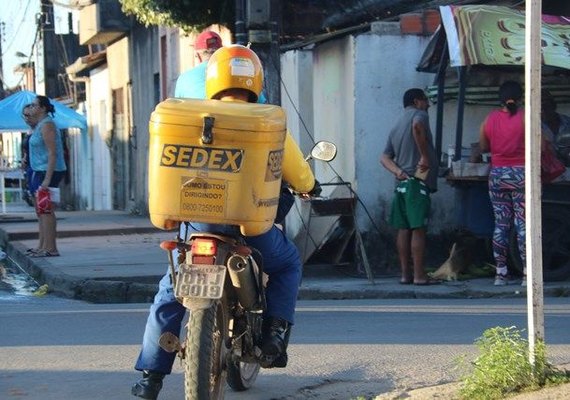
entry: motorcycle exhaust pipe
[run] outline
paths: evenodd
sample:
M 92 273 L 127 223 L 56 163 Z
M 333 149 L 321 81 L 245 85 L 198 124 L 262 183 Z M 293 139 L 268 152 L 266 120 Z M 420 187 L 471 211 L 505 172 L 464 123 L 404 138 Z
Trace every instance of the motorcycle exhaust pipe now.
M 255 308 L 259 298 L 259 290 L 253 269 L 254 267 L 252 263 L 256 262 L 251 257 L 234 254 L 228 260 L 228 270 L 231 282 L 236 289 L 237 296 L 240 303 L 246 310 L 251 310 Z

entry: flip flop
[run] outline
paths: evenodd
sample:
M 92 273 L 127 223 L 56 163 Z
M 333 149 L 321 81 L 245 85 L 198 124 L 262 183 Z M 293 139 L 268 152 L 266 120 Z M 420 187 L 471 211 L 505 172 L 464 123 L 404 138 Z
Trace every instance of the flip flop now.
M 38 251 L 29 255 L 32 258 L 51 257 L 56 257 L 61 255 L 57 252 L 51 252 L 44 250 L 38 250 Z
M 413 280 L 411 279 L 406 280 L 402 279 L 399 282 L 399 284 L 404 285 L 411 285 L 413 282 Z
M 41 250 L 40 249 L 34 248 L 28 248 L 27 250 L 26 248 L 26 253 L 30 254 L 35 253 L 36 253 Z

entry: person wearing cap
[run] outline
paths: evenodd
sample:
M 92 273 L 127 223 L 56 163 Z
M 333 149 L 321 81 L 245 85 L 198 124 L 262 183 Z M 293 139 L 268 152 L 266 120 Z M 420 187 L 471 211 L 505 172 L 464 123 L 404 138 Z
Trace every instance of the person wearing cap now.
M 288 364 L 287 349 L 291 328 L 294 322 L 295 307 L 300 283 L 302 265 L 298 251 L 292 241 L 274 224 L 270 230 L 260 235 L 245 237 L 246 243 L 260 252 L 263 257 L 263 271 L 269 276 L 265 295 L 267 306 L 263 316 L 262 338 L 260 349 L 264 357 L 261 366 L 268 368 L 278 367 L 283 368 Z M 150 309 L 143 339 L 143 345 L 134 369 L 144 372 L 143 376 L 132 388 L 132 394 L 145 399 L 156 399 L 162 387 L 164 376 L 171 373 L 176 354 L 167 352 L 159 346 L 159 339 L 163 333 L 170 332 L 178 337 L 186 312 L 185 308 L 175 297 L 168 272 L 159 282 L 159 290 Z M 205 94 L 207 99 L 229 102 L 257 102 L 261 94 L 263 83 L 263 70 L 258 56 L 249 48 L 239 45 L 232 45 L 218 49 L 211 57 L 205 72 Z M 287 180 L 295 191 L 301 193 L 303 197 L 318 195 L 320 188 L 309 165 L 291 135 L 287 133 L 284 145 L 282 169 L 283 179 Z M 233 226 L 189 222 L 183 225 L 185 233 L 180 237 L 187 237 L 192 233 L 205 231 L 226 234 L 233 232 Z M 233 68 L 238 62 L 241 68 Z
M 181 74 L 178 78 L 175 87 L 174 97 L 181 98 L 206 99 L 205 85 L 206 71 L 206 67 L 211 56 L 215 51 L 223 46 L 221 37 L 216 32 L 210 31 L 204 31 L 197 36 L 194 46 L 195 54 L 199 61 L 198 65 Z M 259 96 L 257 102 L 266 104 L 267 100 L 264 92 L 262 91 Z
M 210 31 L 203 31 L 198 36 L 195 41 L 194 47 L 195 55 L 199 61 L 198 65 L 190 69 L 179 76 L 176 83 L 174 96 L 178 98 L 186 98 L 205 99 L 205 77 L 207 62 L 213 53 L 218 49 L 223 46 L 221 37 L 216 32 Z

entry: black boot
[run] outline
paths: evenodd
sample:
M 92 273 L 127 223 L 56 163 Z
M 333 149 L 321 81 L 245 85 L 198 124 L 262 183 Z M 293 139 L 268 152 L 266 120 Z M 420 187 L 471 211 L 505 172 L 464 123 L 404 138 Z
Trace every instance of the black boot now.
M 161 389 L 162 389 L 164 374 L 156 372 L 144 370 L 143 373 L 143 378 L 134 384 L 131 391 L 132 395 L 145 399 L 152 400 L 156 400 Z
M 270 368 L 284 368 L 287 366 L 288 360 L 288 356 L 286 352 L 280 355 L 273 361 L 269 367 Z
M 273 361 L 266 367 L 285 367 L 288 359 L 286 351 L 288 345 L 291 328 L 291 324 L 283 319 L 269 317 L 264 320 L 263 325 L 262 351 L 264 355 Z
M 288 328 L 285 335 L 284 346 L 285 348 L 283 352 L 273 361 L 272 366 L 272 367 L 279 368 L 284 368 L 287 366 L 288 360 L 287 347 L 288 347 L 292 324 L 288 324 Z

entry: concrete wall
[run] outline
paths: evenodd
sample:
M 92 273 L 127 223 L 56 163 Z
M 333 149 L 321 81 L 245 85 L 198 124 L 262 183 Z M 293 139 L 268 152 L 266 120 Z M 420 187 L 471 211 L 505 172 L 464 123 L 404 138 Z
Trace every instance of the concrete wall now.
M 95 69 L 91 73 L 91 79 L 92 91 L 89 100 L 91 104 L 91 115 L 90 122 L 92 126 L 92 138 L 93 160 L 96 160 L 96 164 L 93 169 L 93 210 L 112 210 L 111 164 L 110 152 L 107 143 L 109 132 L 109 104 L 110 102 L 109 71 L 106 65 Z
M 130 155 L 128 150 L 129 140 L 129 134 L 131 130 L 131 119 L 129 113 L 130 88 L 129 57 L 129 38 L 125 37 L 107 48 L 107 59 L 109 67 L 110 88 L 115 94 L 110 97 L 109 112 L 110 133 L 108 143 L 112 158 L 112 187 L 113 193 L 112 197 L 113 209 L 124 209 L 128 207 L 129 201 L 129 184 L 130 178 L 129 173 Z
M 378 163 L 385 145 L 392 126 L 402 112 L 402 96 L 404 91 L 412 87 L 424 87 L 428 85 L 431 77 L 425 74 L 419 74 L 414 70 L 421 50 L 427 42 L 425 38 L 411 35 L 401 36 L 398 29 L 377 33 L 373 32 L 356 37 L 355 67 L 356 71 L 355 97 L 357 102 L 355 128 L 358 143 L 355 154 L 357 175 L 355 188 L 376 222 L 382 224 L 386 219 L 394 186 L 394 177 Z M 369 225 L 370 221 L 361 218 L 363 225 Z M 389 24 L 397 29 L 398 25 Z M 435 126 L 433 119 L 431 126 Z
M 129 57 L 130 61 L 130 74 L 132 82 L 130 91 L 133 116 L 131 130 L 129 134 L 129 151 L 131 155 L 130 172 L 130 185 L 131 211 L 148 215 L 148 155 L 149 135 L 148 126 L 150 115 L 159 100 L 158 88 L 155 84 L 159 75 L 158 29 L 135 24 L 130 35 L 131 44 Z
M 351 35 L 341 39 L 325 43 L 315 49 L 313 57 L 314 79 L 313 87 L 314 109 L 314 135 L 316 140 L 330 140 L 337 144 L 339 151 L 338 157 L 329 165 L 334 168 L 334 172 L 328 165 L 321 163 L 316 163 L 315 168 L 321 182 L 333 181 L 339 178 L 344 181 L 351 182 L 355 179 L 355 159 L 354 155 L 355 143 L 358 139 L 355 134 L 355 110 L 358 105 L 355 94 L 354 40 Z
M 170 28 L 161 26 L 158 29 L 160 48 L 159 46 L 160 61 L 160 75 L 166 89 L 166 92 L 161 94 L 163 99 L 170 97 L 173 97 L 176 80 L 179 74 L 179 67 L 181 58 L 180 54 L 182 34 L 181 30 L 177 28 Z M 167 60 L 167 62 L 162 62 L 162 60 Z
M 369 255 L 375 261 L 391 257 L 385 246 L 378 246 L 378 240 L 386 241 L 386 235 L 393 235 L 394 231 L 387 223 L 395 180 L 379 163 L 391 128 L 403 111 L 402 98 L 404 91 L 413 87 L 425 88 L 433 83 L 434 75 L 415 71 L 417 64 L 430 38 L 413 35 L 400 35 L 399 23 L 378 23 L 367 33 L 352 35 L 318 44 L 311 49 L 291 51 L 282 56 L 282 76 L 286 90 L 282 90 L 282 104 L 288 112 L 288 125 L 306 152 L 312 140 L 326 139 L 335 142 L 339 148 L 338 157 L 329 167 L 316 163 L 315 168 L 318 179 L 322 182 L 332 181 L 336 173 L 342 180 L 351 182 L 361 202 L 357 207 L 357 223 L 364 235 Z M 429 234 L 438 234 L 455 226 L 455 191 L 440 177 L 438 192 L 432 196 L 432 221 L 429 227 Z M 478 127 L 490 108 L 468 106 L 465 113 L 464 130 L 464 147 L 478 140 Z M 457 103 L 445 103 L 443 126 L 443 149 L 455 141 Z M 290 235 L 295 236 L 303 224 L 293 212 L 287 220 Z M 431 127 L 435 138 L 436 106 L 429 109 Z
M 109 67 L 109 84 L 111 89 L 116 89 L 124 87 L 129 82 L 129 53 L 128 55 L 129 38 L 125 37 L 107 47 L 107 60 Z
M 425 88 L 431 84 L 434 78 L 433 74 L 419 73 L 415 69 L 429 38 L 415 35 L 401 35 L 398 23 L 379 23 L 373 25 L 372 31 L 355 37 L 355 125 L 354 130 L 356 138 L 355 158 L 356 172 L 355 188 L 368 213 L 361 209 L 358 214 L 359 225 L 370 231 L 389 230 L 387 223 L 395 181 L 392 175 L 380 165 L 379 160 L 384 148 L 392 126 L 403 111 L 402 96 L 407 89 L 414 87 Z M 453 221 L 453 193 L 441 178 L 438 184 L 440 190 L 433 197 L 431 232 L 434 233 L 446 228 Z M 455 129 L 455 121 L 446 120 L 444 124 L 446 136 L 451 136 Z M 434 106 L 429 110 L 431 127 L 435 138 L 436 110 Z M 443 144 L 448 144 L 449 139 L 444 138 Z M 446 112 L 446 118 L 451 117 L 451 112 Z
M 282 81 L 281 90 L 282 97 L 281 106 L 286 110 L 288 130 L 299 145 L 304 154 L 308 154 L 314 142 L 313 137 L 314 128 L 313 121 L 313 52 L 300 50 L 285 53 L 281 59 L 281 77 Z M 295 206 L 288 216 L 286 222 L 288 231 L 293 238 L 303 227 L 303 219 L 307 218 L 309 209 L 307 204 L 297 199 Z
M 70 192 L 72 196 L 72 206 L 78 210 L 88 210 L 92 209 L 92 201 L 91 197 L 92 187 L 91 183 L 92 159 L 90 139 L 91 135 L 91 129 L 85 130 L 75 128 L 68 131 L 70 158 Z M 87 104 L 82 104 L 83 108 L 87 108 Z
M 343 179 L 351 182 L 363 204 L 358 208 L 358 223 L 363 231 L 391 231 L 387 223 L 394 186 L 394 177 L 380 165 L 379 160 L 384 148 L 391 128 L 403 111 L 402 94 L 411 87 L 425 88 L 433 83 L 434 75 L 415 71 L 417 64 L 429 40 L 426 36 L 400 35 L 399 23 L 377 23 L 367 33 L 331 41 L 317 47 L 313 51 L 315 60 L 315 128 L 316 132 L 334 132 L 330 137 L 339 145 L 341 161 L 333 165 Z M 453 228 L 455 217 L 454 191 L 441 177 L 438 183 L 439 190 L 432 197 L 432 220 L 428 231 L 434 234 Z M 465 147 L 478 140 L 478 131 L 480 123 L 491 108 L 480 106 L 467 106 L 465 113 L 463 143 Z M 455 141 L 457 102 L 445 103 L 443 126 L 443 149 Z M 431 127 L 435 138 L 436 116 L 436 106 L 429 109 Z M 343 99 L 335 93 L 341 87 L 347 95 Z M 337 71 L 330 66 L 336 63 Z M 338 87 L 334 88 L 333 80 Z
M 350 36 L 338 41 L 326 43 L 311 50 L 296 50 L 285 53 L 281 59 L 282 96 L 281 103 L 287 113 L 288 127 L 304 154 L 308 154 L 315 143 L 321 140 L 333 141 L 338 147 L 338 157 L 329 164 L 317 161 L 312 162 L 316 178 L 322 183 L 344 181 L 351 182 L 354 177 L 354 99 L 352 54 L 353 50 L 353 41 Z M 309 210 L 309 204 L 298 200 L 294 209 L 287 218 L 288 235 L 295 237 L 301 230 L 306 228 Z M 328 196 L 333 188 L 324 186 L 323 196 Z

